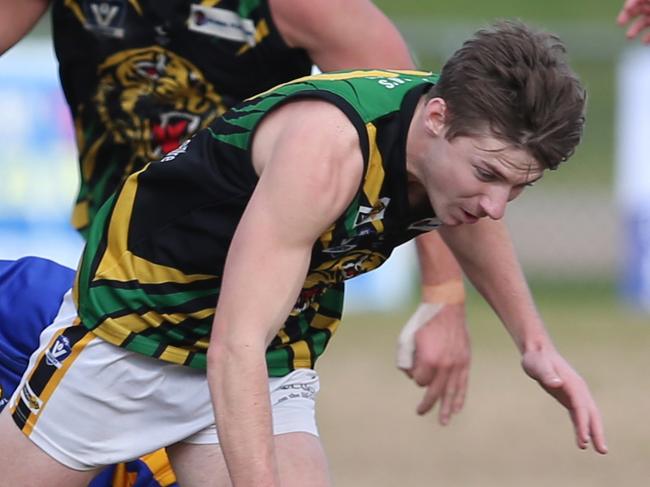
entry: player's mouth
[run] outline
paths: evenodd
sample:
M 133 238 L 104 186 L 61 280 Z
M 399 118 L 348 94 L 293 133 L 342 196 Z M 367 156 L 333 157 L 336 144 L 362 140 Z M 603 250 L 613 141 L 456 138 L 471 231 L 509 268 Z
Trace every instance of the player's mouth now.
M 463 216 L 463 223 L 468 224 L 472 224 L 477 222 L 480 218 L 469 212 L 461 208 L 461 209 Z

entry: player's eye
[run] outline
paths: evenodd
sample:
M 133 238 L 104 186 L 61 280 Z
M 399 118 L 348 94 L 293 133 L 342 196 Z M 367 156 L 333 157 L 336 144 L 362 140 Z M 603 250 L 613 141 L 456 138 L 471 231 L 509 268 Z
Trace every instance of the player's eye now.
M 491 172 L 479 166 L 474 166 L 475 170 L 475 173 L 478 179 L 485 182 L 491 182 L 496 180 L 496 176 Z

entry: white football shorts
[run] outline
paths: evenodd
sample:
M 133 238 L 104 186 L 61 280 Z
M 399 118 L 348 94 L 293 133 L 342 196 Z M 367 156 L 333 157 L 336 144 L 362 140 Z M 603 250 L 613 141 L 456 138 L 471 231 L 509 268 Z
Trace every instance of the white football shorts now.
M 169 363 L 126 350 L 103 341 L 77 323 L 75 307 L 68 292 L 54 322 L 41 333 L 39 349 L 31 356 L 28 368 L 9 403 L 14 421 L 33 442 L 53 458 L 72 469 L 85 470 L 132 460 L 161 448 L 180 442 L 199 444 L 214 444 L 219 442 L 206 375 L 205 371 Z M 299 369 L 284 377 L 269 379 L 274 434 L 305 432 L 318 436 L 315 415 L 315 398 L 319 389 L 319 376 L 312 369 Z

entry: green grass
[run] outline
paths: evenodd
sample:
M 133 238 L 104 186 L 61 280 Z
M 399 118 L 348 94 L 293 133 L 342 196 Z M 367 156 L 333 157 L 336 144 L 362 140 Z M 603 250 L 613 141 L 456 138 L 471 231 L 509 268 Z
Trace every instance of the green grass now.
M 571 281 L 547 281 L 533 280 L 530 285 L 537 307 L 552 335 L 558 342 L 575 344 L 584 341 L 595 341 L 605 347 L 618 341 L 620 345 L 638 348 L 640 343 L 650 344 L 650 316 L 624 302 L 619 294 L 613 281 L 605 280 L 577 280 Z M 486 303 L 475 290 L 469 288 L 467 305 L 468 313 L 468 322 L 474 335 L 490 342 L 500 338 L 501 333 L 494 331 L 501 327 L 499 321 Z
M 571 340 L 596 333 L 605 343 L 623 331 L 629 335 L 632 342 L 642 337 L 646 340 L 650 339 L 650 316 L 628 305 L 620 296 L 613 280 L 578 279 L 572 280 L 548 280 L 532 279 L 529 284 L 536 304 L 553 335 L 565 340 Z M 494 313 L 489 306 L 472 286 L 467 284 L 467 321 L 473 333 L 482 339 L 502 341 L 504 334 L 501 330 L 502 326 Z M 396 334 L 417 304 L 418 295 L 414 294 L 412 302 L 405 304 L 403 308 L 390 313 L 364 314 L 353 314 L 343 318 L 343 328 L 357 326 L 361 323 L 372 323 L 373 328 L 386 330 L 389 335 Z
M 418 417 L 412 412 L 424 393 L 394 368 L 395 337 L 412 309 L 383 314 L 349 315 L 319 365 L 322 383 L 318 408 L 320 428 L 337 486 L 392 487 L 400 482 L 409 485 L 442 485 L 450 487 L 539 487 L 558 486 L 585 487 L 636 486 L 647 485 L 650 425 L 642 416 L 650 407 L 646 386 L 650 340 L 650 317 L 628 311 L 618 302 L 612 282 L 575 281 L 567 282 L 533 281 L 531 285 L 554 342 L 562 354 L 585 377 L 603 414 L 610 454 L 604 457 L 575 448 L 567 413 L 521 371 L 518 353 L 493 313 L 473 290 L 468 296 L 468 320 L 472 341 L 472 363 L 468 395 L 464 411 L 446 428 L 437 427 L 433 416 Z

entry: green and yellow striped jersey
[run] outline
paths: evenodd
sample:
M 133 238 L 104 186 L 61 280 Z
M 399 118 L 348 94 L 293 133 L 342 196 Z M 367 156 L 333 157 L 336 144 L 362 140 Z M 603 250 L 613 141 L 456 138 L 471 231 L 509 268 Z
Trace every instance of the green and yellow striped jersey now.
M 119 346 L 160 359 L 205 369 L 208 341 L 227 252 L 235 230 L 258 180 L 251 161 L 252 135 L 263 117 L 281 104 L 297 99 L 318 98 L 338 106 L 357 128 L 365 169 L 362 185 L 347 209 L 314 244 L 306 282 L 290 315 L 266 352 L 270 376 L 282 376 L 297 368 L 312 367 L 338 326 L 341 315 L 345 280 L 380 266 L 396 246 L 438 225 L 430 207 L 414 210 L 408 206 L 406 162 L 406 136 L 418 100 L 438 79 L 430 73 L 410 71 L 349 71 L 302 78 L 282 85 L 241 103 L 166 157 L 129 177 L 118 192 L 101 208 L 91 230 L 77 276 L 75 290 L 81 322 L 100 337 Z M 251 305 L 255 306 L 255 296 L 250 296 Z

